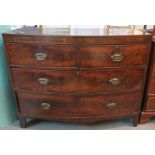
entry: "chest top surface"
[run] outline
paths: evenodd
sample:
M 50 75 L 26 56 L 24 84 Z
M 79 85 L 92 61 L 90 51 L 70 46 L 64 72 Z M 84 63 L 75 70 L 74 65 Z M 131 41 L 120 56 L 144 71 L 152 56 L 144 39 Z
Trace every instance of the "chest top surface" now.
M 152 35 L 146 32 L 141 31 L 136 29 L 118 28 L 112 28 L 106 29 L 97 27 L 95 28 L 80 28 L 82 27 L 76 28 L 42 28 L 42 29 L 35 27 L 22 27 L 24 28 L 14 30 L 3 34 L 3 38 L 5 43 L 11 43 L 15 42 L 20 43 L 40 43 L 61 44 L 124 44 L 143 43 L 150 42 L 152 37 Z
M 89 28 L 84 27 L 68 28 L 60 28 L 56 27 L 50 28 L 42 27 L 44 28 L 30 27 L 22 27 L 24 28 L 16 29 L 11 31 L 6 33 L 6 34 L 23 35 L 30 35 L 51 36 L 58 36 L 56 35 L 63 36 L 119 36 L 117 35 L 122 36 L 129 35 L 127 36 L 133 35 L 131 36 L 138 35 L 150 35 L 149 33 L 145 32 L 142 31 L 137 29 L 123 28 L 117 28 L 119 27 L 106 29 L 103 27 L 87 27 Z

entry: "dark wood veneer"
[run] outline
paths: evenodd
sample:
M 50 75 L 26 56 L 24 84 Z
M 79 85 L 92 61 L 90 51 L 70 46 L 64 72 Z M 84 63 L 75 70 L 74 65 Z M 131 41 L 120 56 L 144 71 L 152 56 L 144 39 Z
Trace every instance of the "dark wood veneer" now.
M 50 35 L 46 36 L 42 36 L 28 35 L 27 36 L 11 34 L 4 34 L 3 37 L 5 42 L 8 43 L 33 43 L 37 44 L 40 43 L 44 44 L 57 45 L 57 44 L 62 45 L 67 45 L 71 44 L 80 45 L 78 44 L 85 45 L 90 45 L 94 44 L 101 45 L 116 44 L 114 45 L 123 44 L 135 44 L 146 43 L 150 43 L 151 35 L 138 35 L 132 36 L 134 35 L 129 35 L 119 36 L 121 35 L 113 36 L 53 36 L 51 37 Z
M 81 67 L 117 67 L 130 66 L 143 65 L 147 64 L 147 58 L 148 54 L 147 53 L 150 47 L 148 44 L 144 44 L 122 45 L 91 45 L 87 46 L 69 45 L 61 45 L 31 44 L 6 44 L 5 47 L 8 52 L 10 63 L 10 64 L 15 65 L 32 65 L 36 67 L 42 66 L 46 66 L 46 68 L 55 67 L 76 67 L 78 62 L 80 66 Z M 43 53 L 47 55 L 46 59 L 43 61 L 36 61 L 35 54 L 39 52 Z M 115 54 L 120 54 L 123 56 L 123 60 L 120 62 L 116 62 L 112 61 L 111 56 Z M 78 61 L 77 63 L 77 58 L 79 54 L 80 56 Z
M 65 95 L 41 95 L 28 93 L 18 92 L 17 95 L 18 103 L 19 101 L 20 112 L 23 113 L 30 115 L 32 114 L 38 116 L 39 118 L 39 115 L 48 116 L 52 115 L 53 116 L 75 117 L 94 116 L 105 116 L 122 115 L 128 113 L 133 113 L 138 111 L 139 110 L 137 104 L 139 104 L 140 92 L 131 93 L 116 94 L 112 96 L 110 95 L 112 94 L 102 95 L 94 95 L 96 96 L 90 95 L 86 95 L 82 96 L 78 95 L 69 95 L 71 94 Z M 51 109 L 47 110 L 41 109 L 40 105 L 45 102 L 51 105 Z M 116 107 L 112 108 L 108 108 L 106 105 L 110 103 L 117 103 Z M 130 98 L 130 100 L 126 100 L 126 98 Z
M 81 67 L 117 67 L 130 66 L 143 65 L 147 64 L 148 51 L 150 47 L 149 46 L 148 44 L 134 44 L 132 45 L 118 45 L 96 46 L 91 45 L 87 46 L 82 46 L 80 47 L 81 61 Z M 115 54 L 119 54 L 123 56 L 123 60 L 119 62 L 116 62 L 112 61 L 111 56 Z
M 33 65 L 37 67 L 38 66 L 51 67 L 49 66 L 56 67 L 75 67 L 76 65 L 76 53 L 77 51 L 76 46 L 72 45 L 67 45 L 69 46 L 63 45 L 52 46 L 50 45 L 46 45 L 38 44 L 40 45 L 32 44 L 6 44 L 5 46 L 9 56 L 10 60 L 10 64 L 23 65 Z M 46 56 L 45 60 L 39 61 L 37 61 L 35 55 L 37 53 L 42 53 L 47 55 L 47 58 Z
M 87 70 L 81 71 L 66 71 L 60 70 L 62 71 L 52 70 L 44 70 L 26 69 L 12 68 L 11 71 L 15 90 L 25 90 L 37 92 L 50 92 L 67 93 L 65 92 L 71 93 L 98 92 L 112 92 L 121 91 L 123 92 L 129 90 L 141 90 L 144 82 L 144 78 L 142 78 L 144 73 L 144 68 L 140 68 L 136 69 L 135 68 L 126 70 L 122 69 L 114 69 L 94 71 Z M 39 78 L 47 78 L 50 82 L 46 85 L 41 85 L 38 81 Z M 116 85 L 110 84 L 109 80 L 113 78 L 119 78 L 120 80 L 120 84 Z

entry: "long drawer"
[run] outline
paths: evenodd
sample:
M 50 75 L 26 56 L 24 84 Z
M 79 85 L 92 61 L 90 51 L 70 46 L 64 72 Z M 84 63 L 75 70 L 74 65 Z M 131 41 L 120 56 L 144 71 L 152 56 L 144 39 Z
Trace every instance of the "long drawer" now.
M 13 68 L 11 69 L 14 86 L 16 90 L 25 90 L 37 92 L 60 92 L 58 93 L 69 92 L 81 93 L 90 92 L 109 92 L 122 91 L 122 92 L 130 90 L 141 90 L 143 85 L 144 70 L 146 69 L 142 68 L 125 69 L 93 70 L 80 70 L 82 71 L 71 70 L 67 71 L 63 70 L 48 70 L 26 69 Z
M 53 95 L 55 96 L 49 95 L 41 95 L 29 93 L 17 92 L 17 97 L 19 105 L 20 112 L 25 114 L 39 116 L 43 115 L 48 116 L 67 116 L 71 117 L 75 116 L 108 116 L 125 114 L 129 114 L 135 112 L 139 109 L 140 99 L 141 93 L 139 92 L 108 95 L 100 96 L 102 95 L 92 96 L 87 95 L 85 96 L 65 95 Z
M 130 66 L 143 65 L 147 64 L 147 61 L 149 45 L 147 44 L 125 45 L 100 45 L 80 46 L 79 44 L 78 48 L 72 45 L 52 45 L 32 44 L 7 44 L 5 45 L 9 56 L 9 60 L 11 65 L 27 65 L 35 67 L 33 66 L 39 67 L 37 66 L 49 68 L 54 67 L 74 67 L 77 65 L 84 68 L 95 67 L 113 67 Z

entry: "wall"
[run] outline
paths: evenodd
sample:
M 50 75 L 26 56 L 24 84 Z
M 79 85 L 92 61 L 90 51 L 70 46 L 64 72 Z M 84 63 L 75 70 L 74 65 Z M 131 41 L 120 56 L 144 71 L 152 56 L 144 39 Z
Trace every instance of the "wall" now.
M 3 41 L 1 33 L 5 32 L 10 30 L 10 26 L 8 25 L 0 25 L 0 127 L 3 126 L 4 126 L 16 120 L 17 118 L 15 102 L 14 94 L 13 96 L 9 75 L 8 68 L 6 60 L 6 58 L 3 46 Z

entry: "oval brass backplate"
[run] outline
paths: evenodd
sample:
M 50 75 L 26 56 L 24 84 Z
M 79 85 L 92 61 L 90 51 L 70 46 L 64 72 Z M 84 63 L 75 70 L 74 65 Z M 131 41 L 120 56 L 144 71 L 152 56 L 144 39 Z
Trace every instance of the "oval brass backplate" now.
M 42 85 L 47 85 L 49 83 L 49 79 L 45 78 L 38 78 L 38 82 Z
M 109 84 L 110 83 L 113 85 L 119 85 L 121 82 L 122 81 L 118 78 L 113 78 L 109 80 Z
M 114 54 L 110 56 L 110 57 L 112 61 L 117 62 L 121 62 L 124 58 L 121 54 L 117 53 Z
M 41 61 L 46 60 L 47 56 L 47 54 L 39 52 L 35 54 L 35 56 L 36 60 Z
M 117 107 L 117 104 L 115 103 L 109 103 L 105 106 L 108 107 L 106 108 L 113 109 Z
M 41 103 L 40 107 L 42 108 L 40 109 L 46 110 L 50 110 L 51 108 L 51 104 L 47 103 Z

